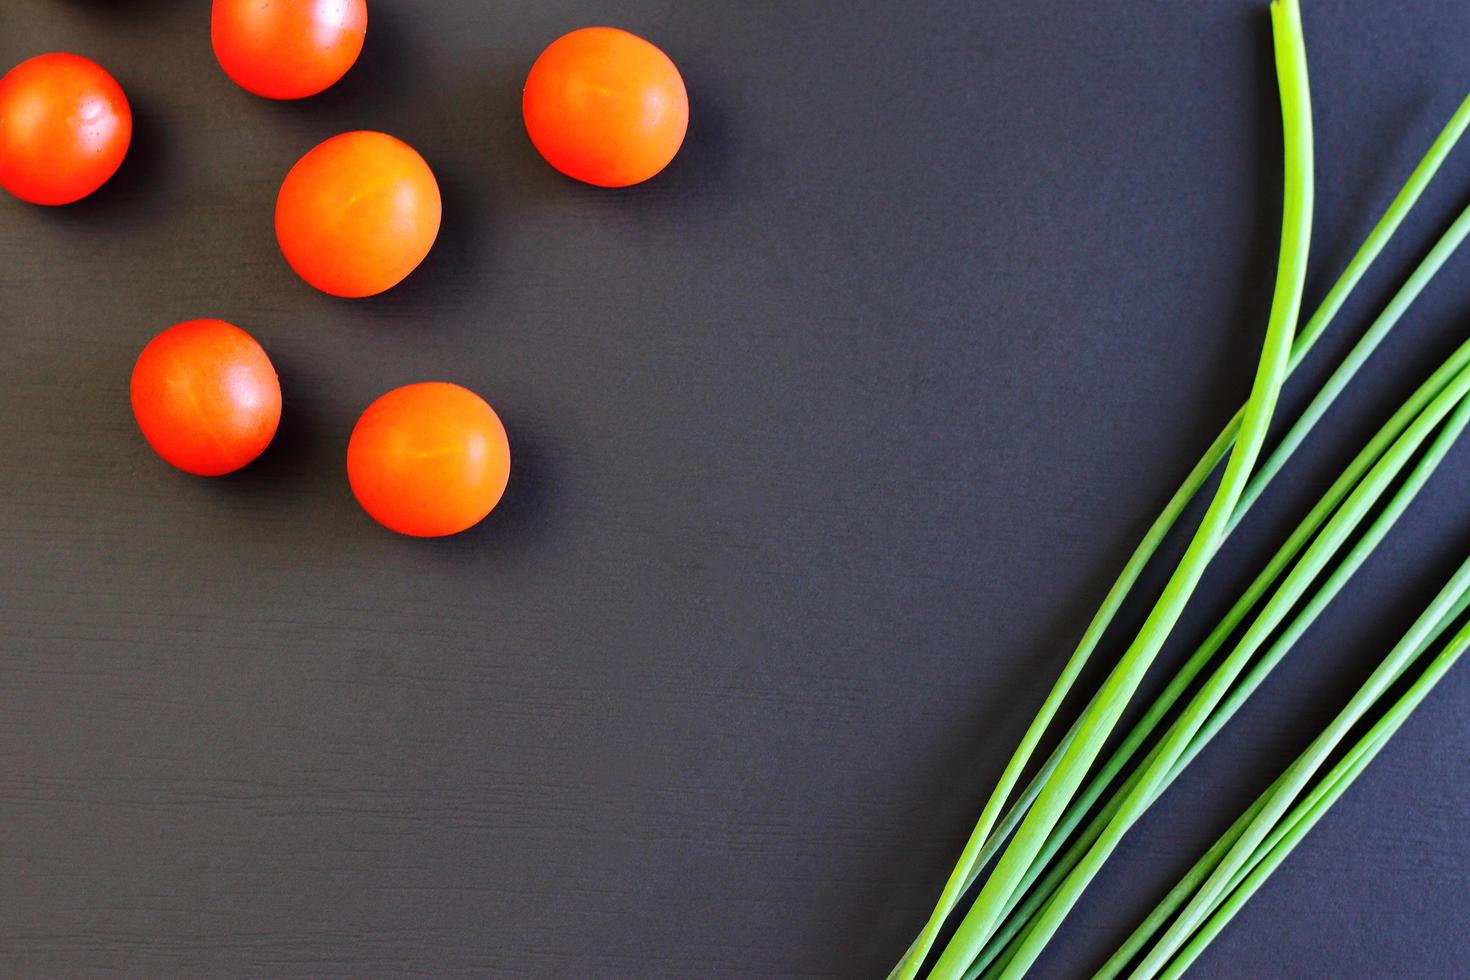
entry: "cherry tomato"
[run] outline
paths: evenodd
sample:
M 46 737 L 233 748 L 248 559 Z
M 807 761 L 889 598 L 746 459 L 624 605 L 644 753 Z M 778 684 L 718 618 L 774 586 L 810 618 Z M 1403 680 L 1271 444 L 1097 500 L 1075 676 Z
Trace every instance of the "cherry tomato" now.
M 0 79 L 0 186 L 22 200 L 41 205 L 70 204 L 94 192 L 115 173 L 127 153 L 132 133 L 132 114 L 123 90 L 108 72 L 88 59 L 72 54 L 54 53 L 37 56 L 21 63 Z
M 206 319 L 183 322 L 159 334 L 144 348 L 135 365 L 131 380 L 131 402 L 137 422 L 149 444 L 165 461 L 186 472 L 201 476 L 217 476 L 239 469 L 259 456 L 273 439 L 281 414 L 281 392 L 276 372 L 260 344 L 244 330 L 223 321 Z
M 297 99 L 317 94 L 337 82 L 355 64 L 364 44 L 367 21 L 366 0 L 213 0 L 211 34 L 215 56 L 228 76 L 247 91 L 271 99 Z
M 278 195 L 275 218 L 278 241 L 286 260 L 303 279 L 325 293 L 354 299 L 383 292 L 401 281 L 421 263 L 435 242 L 441 221 L 441 197 L 435 177 L 421 156 L 405 143 L 383 133 L 360 131 L 336 135 L 308 152 L 289 172 Z
M 529 73 L 523 96 L 523 112 L 528 133 L 536 148 L 551 165 L 568 176 L 598 186 L 616 187 L 636 184 L 655 176 L 674 158 L 684 140 L 688 121 L 688 100 L 682 77 L 670 59 L 656 46 L 626 31 L 599 27 L 574 31 L 553 42 L 540 56 Z
M 386 393 L 365 410 L 351 435 L 347 452 L 347 469 L 351 488 L 363 508 L 382 525 L 405 535 L 428 537 L 456 534 L 478 523 L 497 505 L 507 485 L 510 468 L 510 451 L 504 427 L 494 410 L 475 393 L 452 383 L 431 382 L 408 385 Z

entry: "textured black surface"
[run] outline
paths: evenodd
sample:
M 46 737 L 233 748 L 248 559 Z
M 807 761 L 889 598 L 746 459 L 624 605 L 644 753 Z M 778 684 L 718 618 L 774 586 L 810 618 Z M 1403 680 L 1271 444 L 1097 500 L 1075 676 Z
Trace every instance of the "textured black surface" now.
M 205 0 L 5 0 L 0 11 L 0 67 L 57 48 L 93 56 L 120 77 L 138 114 L 134 151 L 112 186 L 65 211 L 0 201 L 0 972 L 8 976 L 400 974 L 602 977 L 880 977 L 916 930 L 999 768 L 1129 547 L 1246 390 L 1261 336 L 1276 248 L 1280 142 L 1264 2 L 661 0 L 604 3 L 375 0 L 365 58 L 340 87 L 305 104 L 271 104 L 238 91 L 213 64 Z M 1461 668 L 1198 966 L 1205 976 L 1443 976 L 1470 973 L 1470 671 Z M 1093 964 L 1340 704 L 1470 545 L 1470 446 L 1465 446 L 1290 662 L 1129 839 L 1071 918 L 1042 974 L 1068 977 Z M 1317 299 L 1461 96 L 1470 68 L 1470 10 L 1462 2 L 1305 2 L 1318 129 L 1319 212 L 1309 298 Z M 406 138 L 436 167 L 446 198 L 444 233 L 425 267 L 387 297 L 349 304 L 318 295 L 291 275 L 275 248 L 270 211 L 281 176 L 302 151 L 339 130 L 372 127 Z M 617 194 L 570 184 L 540 162 L 519 128 L 519 80 L 551 37 L 594 22 L 622 25 L 660 43 L 684 70 L 693 102 L 689 143 L 653 184 Z M 400 539 L 373 525 L 352 502 L 343 471 L 345 441 L 358 411 L 388 387 L 429 378 L 459 381 L 485 394 L 507 421 L 516 463 L 507 501 L 480 529 L 439 543 Z M 277 446 L 243 475 L 208 483 L 175 474 L 149 454 L 126 407 L 131 360 L 157 330 L 192 316 L 224 316 L 259 336 L 282 371 L 287 411 Z M 1220 558 L 1165 657 L 1175 662 L 1374 426 L 1464 334 L 1469 255 L 1451 265 Z M 1453 160 L 1286 399 L 1292 409 L 1470 193 L 1470 147 Z

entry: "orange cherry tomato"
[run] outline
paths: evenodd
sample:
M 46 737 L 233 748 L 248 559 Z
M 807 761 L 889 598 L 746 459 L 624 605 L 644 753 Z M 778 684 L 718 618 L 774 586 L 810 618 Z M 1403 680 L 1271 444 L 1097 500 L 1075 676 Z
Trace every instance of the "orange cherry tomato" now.
M 406 144 L 386 134 L 358 130 L 333 137 L 306 153 L 289 172 L 278 195 L 275 218 L 278 241 L 286 260 L 301 277 L 320 290 L 339 297 L 355 298 L 378 294 L 394 286 L 412 272 L 428 254 L 439 232 L 442 205 L 438 184 L 424 159 Z
M 351 435 L 347 452 L 348 478 L 354 494 L 367 513 L 383 525 L 405 535 L 428 537 L 456 534 L 478 523 L 496 506 L 506 488 L 510 470 L 510 452 L 506 434 L 498 415 L 481 397 L 462 387 L 450 383 L 432 382 L 406 385 L 384 394 L 364 411 Z
M 0 79 L 0 186 L 22 200 L 41 205 L 70 204 L 94 192 L 116 172 L 127 153 L 132 133 L 132 114 L 123 90 L 108 72 L 88 59 L 72 54 L 54 53 L 37 56 L 21 63 Z
M 275 370 L 261 345 L 242 329 L 224 321 L 207 319 L 183 322 L 154 337 L 140 354 L 131 376 L 131 402 L 137 422 L 149 444 L 164 460 L 183 471 L 200 476 L 217 476 L 239 469 L 260 455 L 275 436 L 281 413 L 281 391 Z
M 523 93 L 523 112 L 529 136 L 539 152 L 556 170 L 592 185 L 614 187 L 633 185 L 655 176 L 674 158 L 684 140 L 688 122 L 688 99 L 681 75 L 670 59 L 654 45 L 626 31 L 599 27 L 577 30 L 554 41 L 534 63 Z
M 228 76 L 247 91 L 271 99 L 297 99 L 317 94 L 337 82 L 355 64 L 364 44 L 367 21 L 366 0 L 213 0 L 211 34 L 215 56 Z

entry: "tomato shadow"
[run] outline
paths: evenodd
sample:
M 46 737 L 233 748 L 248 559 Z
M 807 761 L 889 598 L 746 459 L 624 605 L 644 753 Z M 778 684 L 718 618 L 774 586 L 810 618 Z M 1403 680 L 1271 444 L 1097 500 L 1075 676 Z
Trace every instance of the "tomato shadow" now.
M 729 119 L 717 86 L 696 71 L 684 71 L 690 102 L 690 120 L 685 140 L 678 153 L 663 171 L 646 182 L 614 192 L 640 203 L 652 201 L 694 206 L 733 198 L 738 188 L 731 186 Z
M 341 79 L 324 91 L 302 99 L 274 102 L 282 111 L 330 128 L 333 133 L 357 128 L 377 128 L 368 123 L 396 93 L 404 91 L 407 84 L 403 46 L 404 34 L 398 28 L 398 13 L 376 5 L 371 7 L 363 48 L 356 62 Z M 358 121 L 357 125 L 344 125 L 344 121 Z
M 427 321 L 440 319 L 453 300 L 468 295 L 476 284 L 475 261 L 484 251 L 493 228 L 493 218 L 486 209 L 477 206 L 466 184 L 440 168 L 435 174 L 442 200 L 442 219 L 438 236 L 424 261 L 398 285 L 371 300 L 374 306 L 395 319 L 414 317 Z
M 519 432 L 508 422 L 512 451 L 512 468 L 506 491 L 497 507 L 479 524 L 457 535 L 438 539 L 415 539 L 437 551 L 447 561 L 464 563 L 479 562 L 489 558 L 514 557 L 525 553 L 547 527 L 548 516 L 552 511 L 551 489 L 555 483 L 548 460 L 536 439 Z
M 521 97 L 530 63 L 521 64 L 502 64 L 489 66 L 469 84 L 452 93 L 452 111 L 457 115 L 466 112 L 479 122 L 480 131 L 475 136 L 478 151 L 492 159 L 500 183 L 519 192 L 546 193 L 564 189 L 568 184 L 584 187 L 550 167 L 536 150 L 525 129 Z M 442 126 L 452 124 L 452 116 L 436 121 Z
M 243 491 L 299 496 L 313 491 L 322 478 L 313 476 L 314 472 L 328 470 L 325 422 L 311 398 L 298 396 L 296 392 L 309 392 L 320 386 L 311 379 L 301 377 L 290 362 L 273 353 L 272 361 L 280 378 L 282 391 L 282 415 L 276 434 L 262 455 L 248 466 L 209 482 L 233 493 Z
M 345 437 L 310 394 L 321 387 L 321 378 L 297 370 L 293 362 L 272 349 L 271 356 L 281 380 L 283 396 L 281 423 L 270 445 L 255 461 L 231 474 L 192 481 L 200 493 L 212 498 L 216 546 L 266 555 L 281 562 L 314 561 L 360 547 L 360 542 L 379 528 L 364 516 L 352 497 L 345 474 Z
M 672 161 L 658 174 L 642 183 L 622 188 L 595 187 L 564 175 L 548 164 L 525 133 L 520 97 L 529 65 L 487 74 L 471 92 L 458 92 L 451 101 L 456 113 L 468 113 L 486 128 L 484 136 L 495 149 L 497 167 L 505 170 L 504 179 L 529 192 L 548 195 L 575 194 L 604 207 L 609 200 L 627 204 L 624 210 L 661 203 L 692 204 L 733 198 L 740 188 L 731 186 L 730 151 L 731 122 L 722 89 L 714 79 L 680 65 L 690 97 L 690 123 L 684 142 Z
M 127 154 L 116 173 L 94 193 L 70 205 L 43 209 L 64 219 L 91 222 L 102 220 L 115 223 L 113 230 L 127 230 L 129 225 L 134 227 L 162 217 L 162 209 L 156 206 L 171 182 L 170 170 L 172 158 L 163 139 L 163 129 L 146 106 L 132 105 L 133 131 Z
M 550 175 L 550 185 L 563 194 L 570 188 L 589 199 L 615 199 L 629 215 L 638 216 L 637 208 L 650 208 L 650 220 L 660 220 L 657 216 L 671 208 L 708 209 L 711 204 L 723 204 L 737 198 L 740 189 L 730 168 L 730 120 L 717 86 L 704 83 L 699 75 L 686 73 L 686 82 L 690 95 L 690 120 L 685 139 L 678 152 L 662 172 L 641 183 L 621 188 L 602 188 L 582 183 L 559 173 L 543 160 L 528 139 L 522 138 L 525 150 L 542 171 Z

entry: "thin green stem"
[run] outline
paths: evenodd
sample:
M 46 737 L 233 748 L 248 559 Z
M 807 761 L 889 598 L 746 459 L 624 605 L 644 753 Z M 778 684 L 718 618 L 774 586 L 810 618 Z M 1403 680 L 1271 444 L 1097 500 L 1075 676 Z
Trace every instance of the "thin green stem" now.
M 1371 705 L 1407 669 L 1425 640 L 1470 585 L 1470 562 L 1466 562 L 1333 721 L 1285 773 L 1282 782 L 1171 925 L 1135 972 L 1135 976 L 1152 976 L 1200 925 L 1205 915 L 1224 892 L 1226 885 L 1247 861 L 1350 728 L 1358 722 Z
M 1000 857 L 976 901 L 936 963 L 934 978 L 960 977 L 997 924 L 1005 904 L 1063 812 L 1182 611 L 1219 544 L 1259 454 L 1286 371 L 1302 296 L 1312 211 L 1312 140 L 1305 57 L 1296 0 L 1284 0 L 1272 6 L 1282 100 L 1285 149 L 1285 185 L 1281 247 L 1276 285 L 1259 368 L 1237 441 L 1214 497 L 1184 555 L 1137 636 L 1083 717 L 1081 730 Z
M 927 924 L 889 977 L 914 977 L 932 945 L 933 938 L 962 894 L 967 891 L 1034 799 L 1073 735 L 1069 732 L 1043 768 L 1028 785 L 999 826 L 993 827 L 995 814 L 1006 802 L 1040 739 L 1123 602 L 1166 535 L 1233 446 L 1243 415 L 1243 407 L 1226 425 L 1149 528 L 1111 588 L 999 780 Z M 1289 372 L 1297 369 L 1407 216 L 1470 123 L 1470 96 L 1466 97 L 1416 166 L 1293 343 Z M 1232 523 L 1238 522 L 1269 480 L 1254 482 L 1242 496 Z M 1274 474 L 1290 455 L 1289 441 L 1285 440 L 1261 468 L 1261 473 Z
M 1355 376 L 1470 233 L 1470 206 L 1467 206 L 1430 249 L 1361 338 L 1328 379 L 1269 457 L 1260 467 L 1244 493 L 1230 524 L 1232 532 L 1250 507 Z M 1470 99 L 1456 115 L 1463 113 L 1470 119 Z
M 1403 404 L 1340 475 L 1198 649 L 1190 657 L 1067 812 L 1017 891 L 1027 895 L 1018 912 L 1007 909 L 1008 921 L 986 945 L 975 962 L 982 968 L 990 963 L 1025 925 L 1102 833 L 1103 828 L 1115 816 L 1124 797 L 1136 786 L 1139 776 L 1157 757 L 1157 751 L 1149 753 L 1140 767 L 1067 850 L 1060 861 L 1051 866 L 1037 888 L 1033 884 L 1148 737 L 1291 562 L 1385 452 L 1455 377 L 1470 365 L 1470 341 L 1465 342 Z M 1230 717 L 1266 672 L 1257 666 L 1247 689 L 1234 690 L 1223 711 L 1216 713 L 1176 766 L 1169 780 L 1181 770 Z M 1464 228 L 1470 231 L 1470 212 L 1463 219 Z
M 1155 908 L 1145 920 L 1094 976 L 1094 980 L 1117 977 L 1146 945 L 1148 941 L 1196 891 L 1243 832 L 1250 822 L 1264 807 L 1271 791 L 1281 783 L 1279 779 L 1256 801 L 1196 863 Z
M 1468 341 L 1425 382 L 1353 461 L 1171 681 L 1070 808 L 1018 891 L 1026 892 L 1105 791 L 1184 692 L 1331 513 L 1394 439 L 1470 360 L 1470 345 Z M 1282 440 L 1273 459 L 1296 448 L 1353 377 L 1359 368 L 1470 232 L 1470 211 L 1468 207 L 1440 238 Z M 988 963 L 1025 923 L 1012 919 L 984 948 L 976 962 Z M 1043 898 L 1033 892 L 1019 913 L 1023 921 L 1032 915 Z M 1060 879 L 1053 869 L 1040 891 L 1048 894 Z M 1253 479 L 1246 493 L 1258 488 L 1269 467 L 1263 466 Z M 1081 854 L 1074 845 L 1063 864 L 1069 868 Z
M 1389 444 L 1470 359 L 1469 342 L 1458 351 L 1414 394 L 1351 464 L 1197 650 L 1183 666 L 1070 808 L 1018 891 L 1025 892 L 1155 728 L 1306 543 Z M 1468 206 L 1427 254 L 1282 439 L 1271 458 L 1254 475 L 1232 520 L 1236 524 L 1245 513 L 1245 497 L 1255 498 L 1339 396 L 1378 345 L 1470 233 L 1470 210 Z M 976 962 L 987 963 L 1014 936 L 1023 923 L 1011 921 L 988 942 Z M 1040 902 L 1040 898 L 1028 898 L 1021 916 L 1028 919 Z M 1021 803 L 1028 804 L 1038 783 L 1032 783 Z M 1005 913 L 1009 916 L 1019 897 L 1014 895 Z M 1061 879 L 1054 874 L 1047 876 L 1051 888 Z M 1056 760 L 1055 752 L 1042 773 L 1049 772 Z M 1069 742 L 1076 730 L 1075 724 L 1064 743 Z M 1081 854 L 1073 849 L 1071 864 Z M 991 848 L 1000 842 L 992 837 Z M 1014 810 L 1006 822 L 1015 820 Z
M 998 825 L 990 833 L 967 872 L 958 893 L 962 895 L 971 888 L 981 872 L 1008 838 L 1023 818 L 1079 730 L 1080 722 L 1074 723 Z M 905 952 L 904 957 L 890 971 L 886 980 L 898 980 L 906 964 L 913 962 L 915 970 L 921 964 L 912 960 L 918 950 L 920 939 L 916 938 Z
M 1281 837 L 1290 832 L 1292 822 L 1297 818 L 1295 813 L 1280 824 L 1254 853 L 1250 861 L 1233 876 L 1227 887 L 1227 892 L 1237 887 L 1240 883 Z M 1441 621 L 1430 635 L 1426 637 L 1414 654 L 1415 659 L 1438 640 L 1442 634 L 1470 608 L 1470 590 L 1457 599 L 1455 606 Z M 1252 809 L 1251 820 L 1266 802 L 1264 795 Z M 1268 792 L 1279 790 L 1281 781 L 1277 781 Z M 1239 825 L 1242 831 L 1250 820 L 1246 820 Z M 1359 752 L 1364 748 L 1361 744 L 1352 751 Z M 1219 906 L 1218 902 L 1209 911 Z M 1220 855 L 1226 853 L 1222 848 Z
M 1162 974 L 1167 978 L 1181 975 L 1350 786 L 1470 646 L 1470 625 L 1466 623 L 1412 685 L 1301 802 L 1300 801 L 1253 853 L 1249 862 L 1232 877 L 1225 899 L 1216 902 L 1209 917 Z M 1462 589 L 1454 608 L 1441 619 L 1434 632 L 1443 633 L 1470 605 L 1470 588 Z M 1284 778 L 1260 802 L 1287 791 Z M 1430 643 L 1418 643 L 1415 660 Z
M 1225 891 L 1227 897 L 1249 876 L 1280 842 L 1292 834 L 1295 828 L 1307 815 L 1317 802 L 1333 792 L 1333 784 L 1340 779 L 1368 752 L 1376 752 L 1381 743 L 1374 740 L 1380 725 L 1375 727 L 1346 754 L 1340 762 L 1272 831 L 1253 853 L 1247 863 L 1233 875 Z M 1470 606 L 1470 592 L 1466 592 L 1414 654 L 1415 659 L 1439 639 L 1441 634 L 1463 615 Z M 1208 912 L 1212 913 L 1223 903 L 1218 899 Z M 1387 736 L 1376 736 L 1385 742 Z
M 1025 813 L 1073 737 L 1070 731 L 997 827 L 994 816 L 1003 807 L 1041 738 L 1125 599 L 1164 538 L 1234 445 L 1244 413 L 1243 406 L 1219 434 L 1157 517 L 1121 571 L 1002 774 L 927 924 L 889 977 L 914 977 L 945 919 Z M 1294 339 L 1288 371 L 1295 372 L 1402 223 L 1470 123 L 1470 98 L 1466 96 L 1328 292 L 1320 306 Z M 1283 465 L 1295 445 L 1288 437 L 1260 468 L 1266 479 L 1253 481 L 1243 494 L 1232 518 L 1232 528 L 1244 515 L 1274 473 Z
M 977 977 L 1015 937 L 1096 838 L 1116 810 L 1116 802 L 1099 815 L 1034 891 L 1032 885 L 1154 729 L 1329 515 L 1403 429 L 1470 359 L 1470 345 L 1468 341 L 1400 408 L 1307 516 L 1272 560 L 1165 688 L 1068 811 L 1005 909 L 1006 923 L 987 943 L 965 974 L 967 980 Z M 1232 528 L 1336 399 L 1422 291 L 1470 233 L 1470 210 L 1468 206 L 1427 254 L 1281 440 L 1271 457 L 1253 476 L 1232 519 Z M 965 884 L 967 889 L 1027 808 L 1077 731 L 1075 723 L 990 840 Z M 1023 892 L 1027 897 L 1019 913 L 1012 913 Z
M 1108 980 L 1119 975 L 1141 953 L 1148 942 L 1175 914 L 1196 891 L 1258 813 L 1264 808 L 1271 796 L 1285 782 L 1283 775 L 1273 783 L 1196 863 L 1166 895 L 1120 947 L 1104 964 L 1094 976 L 1094 980 Z M 1466 592 L 1432 635 L 1426 638 L 1418 652 L 1422 653 L 1456 620 L 1470 608 L 1470 592 Z
M 1440 464 L 1470 417 L 1470 368 L 1464 368 L 1416 420 L 1351 493 L 1254 620 L 1230 655 L 1218 666 L 1125 787 L 1106 824 L 1033 921 L 1010 959 L 1005 975 L 1012 976 L 1033 961 L 1092 878 L 1134 822 L 1167 788 L 1264 680 L 1383 540 Z M 1344 545 L 1417 450 L 1453 410 L 1455 414 L 1383 510 L 1238 686 L 1235 680 Z

